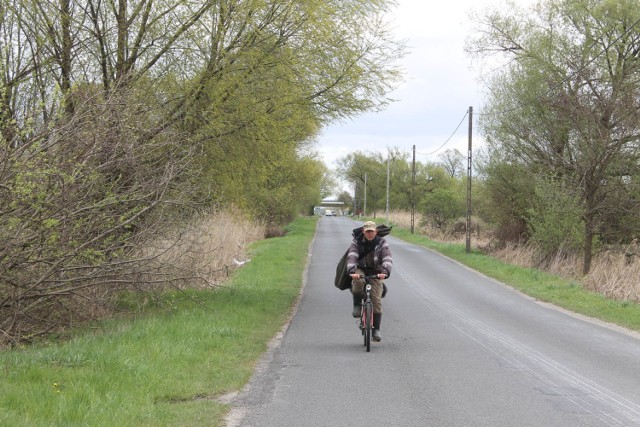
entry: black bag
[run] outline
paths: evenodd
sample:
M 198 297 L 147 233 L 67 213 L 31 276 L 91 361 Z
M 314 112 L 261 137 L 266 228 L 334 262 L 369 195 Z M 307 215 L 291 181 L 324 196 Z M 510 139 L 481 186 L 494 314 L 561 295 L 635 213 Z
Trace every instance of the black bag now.
M 382 237 L 389 235 L 391 233 L 392 227 L 390 227 L 384 224 L 381 224 L 376 227 L 377 232 L 377 236 Z M 352 233 L 352 236 L 357 239 L 359 239 L 363 233 L 362 227 L 357 227 L 359 228 L 354 229 Z
M 390 227 L 384 224 L 381 224 L 376 227 L 377 231 L 377 236 L 383 237 L 388 235 L 391 233 L 392 227 Z
M 341 258 L 336 268 L 336 272 L 335 279 L 334 283 L 337 288 L 341 290 L 350 289 L 351 287 L 351 277 L 347 273 L 347 261 L 348 249 Z

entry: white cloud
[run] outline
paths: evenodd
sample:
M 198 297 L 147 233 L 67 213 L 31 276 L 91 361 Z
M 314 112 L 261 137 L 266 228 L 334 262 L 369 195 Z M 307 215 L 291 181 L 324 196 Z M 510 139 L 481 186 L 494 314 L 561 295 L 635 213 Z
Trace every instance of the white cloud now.
M 471 28 L 468 15 L 471 9 L 480 9 L 504 3 L 498 0 L 459 0 L 435 3 L 422 0 L 400 0 L 391 18 L 398 37 L 406 40 L 410 52 L 402 62 L 406 72 L 406 81 L 390 96 L 398 101 L 392 104 L 383 112 L 362 115 L 347 123 L 334 125 L 324 129 L 320 136 L 318 149 L 329 167 L 334 168 L 336 159 L 356 150 L 371 152 L 385 152 L 387 147 L 397 147 L 410 153 L 414 144 L 418 153 L 430 153 L 437 149 L 451 136 L 471 105 L 476 113 L 482 104 L 482 89 L 478 83 L 476 72 L 470 69 L 471 61 L 464 51 L 464 42 Z M 465 153 L 468 146 L 468 126 L 466 120 L 442 151 L 448 148 L 455 148 Z M 473 132 L 474 146 L 482 144 L 481 136 Z M 518 5 L 530 5 L 534 0 L 517 0 Z M 436 159 L 438 152 L 428 158 Z M 425 161 L 428 157 L 424 156 L 420 160 Z

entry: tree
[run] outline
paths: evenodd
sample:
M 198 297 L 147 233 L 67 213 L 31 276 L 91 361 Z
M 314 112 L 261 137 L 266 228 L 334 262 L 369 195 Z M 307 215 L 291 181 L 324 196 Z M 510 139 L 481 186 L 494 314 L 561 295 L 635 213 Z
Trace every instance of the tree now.
M 343 192 L 339 194 L 337 200 L 343 202 L 345 207 L 345 210 L 347 210 L 352 213 L 352 209 L 354 201 L 352 195 L 345 191 L 343 191 Z
M 598 1 L 550 0 L 527 12 L 488 13 L 481 19 L 479 36 L 468 47 L 471 52 L 482 55 L 499 52 L 507 56 L 510 65 L 495 75 L 491 83 L 491 95 L 482 126 L 495 152 L 500 151 L 529 169 L 531 173 L 570 183 L 580 190 L 581 218 L 583 229 L 583 273 L 589 272 L 594 249 L 594 240 L 603 225 L 616 218 L 617 213 L 604 207 L 612 208 L 616 204 L 606 201 L 614 196 L 622 197 L 621 204 L 628 207 L 628 192 L 623 178 L 639 175 L 640 97 L 637 79 L 640 74 L 640 64 L 637 60 L 640 43 L 640 30 L 636 25 L 640 15 L 640 3 L 636 0 Z M 618 191 L 611 191 L 611 185 L 616 185 Z
M 580 250 L 583 246 L 584 235 L 580 227 L 581 208 L 580 203 L 580 195 L 573 186 L 556 179 L 550 179 L 540 178 L 535 185 L 535 192 L 536 200 L 535 207 L 528 211 L 531 234 L 531 239 L 543 249 L 543 261 L 547 261 L 555 254 L 562 256 L 569 252 Z
M 337 172 L 341 178 L 348 182 L 352 182 L 355 186 L 356 212 L 362 212 L 366 214 L 375 216 L 380 206 L 384 206 L 383 201 L 386 185 L 386 163 L 383 164 L 376 156 L 368 155 L 362 152 L 354 152 L 337 160 L 338 165 Z
M 496 225 L 496 236 L 503 242 L 511 241 L 519 243 L 528 239 L 530 231 L 527 224 L 528 211 L 532 206 L 532 202 L 535 198 L 535 190 L 531 183 L 535 181 L 535 177 L 528 167 L 512 159 L 506 159 L 499 153 L 494 153 L 486 164 L 481 165 L 482 173 L 485 177 L 483 189 L 484 194 L 482 210 L 485 219 L 490 223 Z
M 389 148 L 387 153 L 371 153 L 355 152 L 338 159 L 337 174 L 344 180 L 355 184 L 355 199 L 358 205 L 354 208 L 358 211 L 364 210 L 365 192 L 365 181 L 366 183 L 366 213 L 371 214 L 375 217 L 380 209 L 386 209 L 387 181 L 387 171 L 389 171 L 390 203 L 395 209 L 410 208 L 411 180 L 410 169 L 406 159 L 408 155 L 395 148 Z
M 323 164 L 322 166 L 323 174 L 320 186 L 320 196 L 322 200 L 336 193 L 339 187 L 333 173 Z
M 22 137 L 17 147 L 5 140 L 0 140 L 1 183 L 0 198 L 0 326 L 4 339 L 17 342 L 88 319 L 108 302 L 108 297 L 125 286 L 171 282 L 177 278 L 169 265 L 157 265 L 148 251 L 151 242 L 168 232 L 176 219 L 178 205 L 186 214 L 188 189 L 179 187 L 179 178 L 190 165 L 191 154 L 178 135 L 166 135 L 148 144 L 137 144 L 139 135 L 148 131 L 137 113 L 142 105 L 121 97 L 97 98 L 93 95 L 77 102 L 73 120 L 66 126 L 56 127 L 49 132 L 40 132 L 29 138 Z
M 451 177 L 463 177 L 466 173 L 466 164 L 464 155 L 460 151 L 456 149 L 448 149 L 439 155 L 439 163 L 447 172 Z
M 205 41 L 193 38 L 206 61 L 203 71 L 187 81 L 189 101 L 175 106 L 186 109 L 184 124 L 188 132 L 198 134 L 197 141 L 203 144 L 202 166 L 207 178 L 200 182 L 207 187 L 202 192 L 208 194 L 208 188 L 225 188 L 224 201 L 245 206 L 254 205 L 252 188 L 260 188 L 262 182 L 268 182 L 264 167 L 255 163 L 271 157 L 271 152 L 294 157 L 298 148 L 307 146 L 324 124 L 371 109 L 381 108 L 388 101 L 384 96 L 398 76 L 395 67 L 388 65 L 402 50 L 400 45 L 391 41 L 379 19 L 388 2 L 379 2 L 368 6 L 359 2 L 329 3 L 317 0 L 302 2 L 284 1 L 268 2 L 255 0 L 229 3 L 219 13 L 208 16 L 202 29 L 214 28 L 215 32 Z M 287 149 L 275 147 L 282 144 L 288 145 Z
M 411 209 L 412 185 L 412 171 L 408 152 L 403 152 L 397 147 L 391 148 L 387 147 L 387 154 L 389 161 L 389 202 L 391 210 L 403 210 L 408 211 Z
M 449 222 L 464 215 L 465 206 L 464 201 L 460 196 L 460 194 L 452 189 L 440 188 L 436 188 L 431 192 L 426 194 L 422 200 L 421 209 L 424 219 L 432 224 L 437 229 L 444 230 Z
M 434 164 L 425 164 L 420 167 L 422 179 L 418 180 L 419 184 L 417 193 L 419 203 L 418 207 L 422 213 L 424 221 L 431 224 L 436 228 L 444 230 L 451 222 L 464 215 L 465 209 L 465 192 L 462 188 L 463 181 L 459 180 L 450 176 L 447 170 L 441 166 Z
M 403 46 L 389 37 L 382 17 L 393 1 L 249 0 L 128 0 L 72 2 L 68 0 L 10 0 L 0 3 L 0 70 L 0 306 L 0 335 L 11 340 L 48 331 L 77 318 L 77 302 L 99 295 L 108 295 L 120 285 L 164 285 L 185 278 L 149 253 L 149 245 L 158 240 L 175 242 L 177 222 L 186 222 L 210 206 L 239 205 L 256 219 L 280 225 L 318 200 L 325 171 L 313 151 L 313 141 L 322 125 L 385 106 L 399 75 L 393 60 L 402 54 Z M 28 325 L 30 319 L 52 319 L 50 324 Z

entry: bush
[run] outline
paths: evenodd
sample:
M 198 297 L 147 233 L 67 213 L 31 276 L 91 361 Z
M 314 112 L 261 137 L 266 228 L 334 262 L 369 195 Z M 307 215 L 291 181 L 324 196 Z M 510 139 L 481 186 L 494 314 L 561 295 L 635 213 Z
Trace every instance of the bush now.
M 556 256 L 564 252 L 575 254 L 580 253 L 584 246 L 584 239 L 581 201 L 574 188 L 558 180 L 539 178 L 535 186 L 535 203 L 528 211 L 531 239 L 543 252 L 545 257 Z
M 173 220 L 182 220 L 194 211 L 181 202 L 187 190 L 179 187 L 179 182 L 191 159 L 191 152 L 184 148 L 178 136 L 160 132 L 149 138 L 146 120 L 139 112 L 146 110 L 133 99 L 133 92 L 124 96 L 115 92 L 108 97 L 93 94 L 89 88 L 76 94 L 77 113 L 64 120 L 52 123 L 40 132 L 24 132 L 24 136 L 10 141 L 0 140 L 0 249 L 0 331 L 3 338 L 15 343 L 102 315 L 104 302 L 114 291 L 136 283 L 149 266 L 149 260 L 140 257 L 136 250 L 169 228 Z

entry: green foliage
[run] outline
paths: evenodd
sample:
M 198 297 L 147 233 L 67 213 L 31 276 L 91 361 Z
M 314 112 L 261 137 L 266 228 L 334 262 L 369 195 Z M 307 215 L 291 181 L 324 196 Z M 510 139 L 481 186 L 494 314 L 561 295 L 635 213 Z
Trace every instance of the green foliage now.
M 338 160 L 338 173 L 344 180 L 355 184 L 355 197 L 356 201 L 355 212 L 363 212 L 366 208 L 366 213 L 374 215 L 380 209 L 384 206 L 384 197 L 386 193 L 386 163 L 384 163 L 376 156 L 361 152 L 353 152 Z
M 13 299 L 0 314 L 0 336 L 19 340 L 28 321 L 63 317 L 61 313 L 46 317 L 54 305 L 72 321 L 92 317 L 95 306 L 86 309 L 72 299 L 108 295 L 116 286 L 168 283 L 177 278 L 145 257 L 151 243 L 167 238 L 175 221 L 189 221 L 196 213 L 211 206 L 234 205 L 262 222 L 284 224 L 299 212 L 308 212 L 327 190 L 326 167 L 318 161 L 312 145 L 321 127 L 334 121 L 384 107 L 400 76 L 395 60 L 403 54 L 404 46 L 393 38 L 383 22 L 393 0 L 327 2 L 323 0 L 294 1 L 236 0 L 225 2 L 160 1 L 132 0 L 126 2 L 10 1 L 3 3 L 0 25 L 0 70 L 0 254 L 0 300 Z
M 430 223 L 435 227 L 441 229 L 445 229 L 448 223 L 460 217 L 465 215 L 466 205 L 466 201 L 464 198 L 464 192 L 456 191 L 451 188 L 437 188 L 423 197 L 421 205 L 421 211 L 423 214 L 423 220 Z
M 354 200 L 350 193 L 343 191 L 339 196 L 338 194 L 337 200 L 343 202 L 345 207 L 350 211 L 348 212 L 352 212 L 352 208 L 354 203 Z
M 565 251 L 572 253 L 578 253 L 583 249 L 584 241 L 583 224 L 581 220 L 582 209 L 579 194 L 576 194 L 575 189 L 567 184 L 557 180 L 541 177 L 535 182 L 535 192 L 536 198 L 532 207 L 528 211 L 529 225 L 531 229 L 531 239 L 538 244 L 541 250 L 547 255 Z
M 374 153 L 354 152 L 339 159 L 337 173 L 343 180 L 355 184 L 355 209 L 360 212 L 365 208 L 364 204 L 366 187 L 367 212 L 375 216 L 377 212 L 386 208 L 387 184 L 387 177 L 389 181 L 389 196 L 391 209 L 402 209 L 411 210 L 412 185 L 411 168 L 407 161 L 408 153 L 402 153 L 398 148 L 388 149 L 387 153 Z
M 431 225 L 436 228 L 443 230 L 447 230 L 457 219 L 466 215 L 466 210 L 467 180 L 451 174 L 450 170 L 442 165 L 438 164 L 427 164 L 422 168 L 426 178 L 423 181 L 423 185 L 418 187 L 419 200 L 420 202 L 418 206 L 423 217 L 423 222 Z
M 627 243 L 635 238 L 640 238 L 640 215 L 637 214 L 640 201 L 640 196 L 639 185 L 640 175 L 633 176 L 622 176 L 612 185 L 607 185 L 607 191 L 603 192 L 603 209 L 607 214 L 607 220 L 599 222 L 598 229 L 598 234 L 604 244 L 615 244 L 621 241 Z
M 518 241 L 529 236 L 526 222 L 527 210 L 531 208 L 534 197 L 534 188 L 531 184 L 535 180 L 529 169 L 520 164 L 500 160 L 497 156 L 486 166 L 484 171 L 486 175 L 485 186 L 486 202 L 489 206 L 485 207 L 485 212 L 490 223 L 497 225 L 497 236 L 506 241 Z
M 390 207 L 393 206 L 393 209 L 410 211 L 412 206 L 412 197 L 415 197 L 412 191 L 412 172 L 411 163 L 408 159 L 410 153 L 403 153 L 397 148 L 389 151 L 389 155 L 391 160 L 389 165 L 390 171 L 389 187 L 390 199 Z
M 578 194 L 570 193 L 580 202 L 583 235 L 581 239 L 570 238 L 573 248 L 582 239 L 583 273 L 589 272 L 595 242 L 604 236 L 611 241 L 613 235 L 603 236 L 597 234 L 626 228 L 618 223 L 628 217 L 614 206 L 622 206 L 640 215 L 640 206 L 629 199 L 628 178 L 640 174 L 640 153 L 635 142 L 640 131 L 640 105 L 637 82 L 640 66 L 637 60 L 637 24 L 640 14 L 637 1 L 619 0 L 606 2 L 569 0 L 544 2 L 530 10 L 511 9 L 504 13 L 489 13 L 479 19 L 480 29 L 468 47 L 471 52 L 487 56 L 498 51 L 505 53 L 507 66 L 497 68 L 490 80 L 490 98 L 481 124 L 494 153 L 500 153 L 500 159 L 518 163 L 530 177 L 540 174 L 557 177 L 568 186 L 578 189 Z M 509 196 L 517 201 L 527 199 L 528 190 Z M 575 218 L 576 212 L 571 208 L 562 223 L 571 223 Z M 621 241 L 628 241 L 630 235 L 622 233 L 615 237 Z M 542 221 L 538 213 L 536 225 L 539 233 Z M 549 242 L 552 238 L 547 234 L 542 240 Z M 602 228 L 602 224 L 616 224 Z
M 231 37 L 238 30 L 233 21 L 244 19 L 243 11 L 249 14 L 258 13 L 255 21 L 247 22 L 246 33 L 256 35 L 239 48 L 231 50 L 224 56 L 211 57 L 203 72 L 193 76 L 189 85 L 197 96 L 189 106 L 184 124 L 187 130 L 198 135 L 196 141 L 202 141 L 202 155 L 200 162 L 203 173 L 194 184 L 199 188 L 200 198 L 238 206 L 269 222 L 283 223 L 291 218 L 291 213 L 301 211 L 318 202 L 328 183 L 325 174 L 318 174 L 319 166 L 313 164 L 314 154 L 308 147 L 322 125 L 337 118 L 364 111 L 387 102 L 382 96 L 397 76 L 393 66 L 376 61 L 397 52 L 381 27 L 376 27 L 376 17 L 386 9 L 386 2 L 377 2 L 375 7 L 357 2 L 341 3 L 340 11 L 332 4 L 320 1 L 279 3 L 277 7 L 283 14 L 262 13 L 269 5 L 259 2 L 242 2 L 227 21 L 219 20 L 220 31 Z M 358 41 L 364 32 L 369 32 L 374 43 L 366 47 L 368 60 L 358 59 Z M 222 40 L 213 37 L 211 49 L 219 49 Z M 359 20 L 349 20 L 350 15 L 359 16 Z M 383 53 L 382 45 L 390 49 Z
M 409 154 L 396 149 L 389 149 L 387 153 L 373 153 L 353 152 L 339 159 L 337 173 L 344 180 L 355 183 L 355 197 L 356 209 L 361 211 L 364 207 L 366 179 L 366 206 L 368 214 L 374 217 L 379 210 L 386 208 L 387 186 L 387 174 L 389 179 L 389 206 L 391 210 L 401 210 L 410 211 L 414 206 L 423 213 L 424 220 L 432 222 L 438 227 L 444 227 L 457 218 L 466 214 L 467 178 L 455 173 L 451 173 L 453 166 L 447 167 L 441 163 L 415 163 L 415 179 L 413 175 L 413 162 L 409 160 Z

